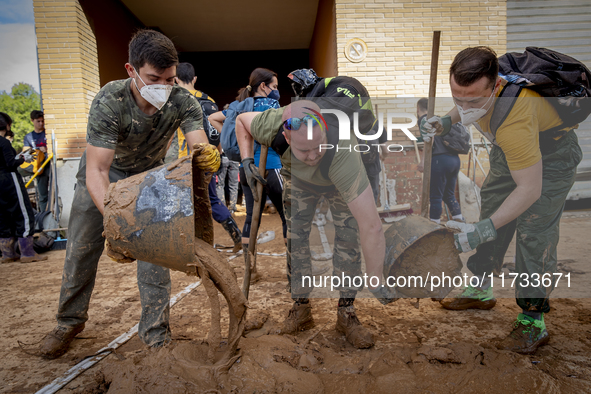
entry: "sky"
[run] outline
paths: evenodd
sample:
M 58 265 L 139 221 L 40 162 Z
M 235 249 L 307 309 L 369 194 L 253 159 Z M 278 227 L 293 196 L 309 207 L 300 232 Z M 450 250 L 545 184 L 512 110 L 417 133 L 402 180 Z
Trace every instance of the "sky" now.
M 32 85 L 36 91 L 40 92 L 36 47 L 36 41 L 34 23 L 33 5 L 32 0 L 0 0 L 0 91 L 10 92 L 13 85 L 22 82 Z

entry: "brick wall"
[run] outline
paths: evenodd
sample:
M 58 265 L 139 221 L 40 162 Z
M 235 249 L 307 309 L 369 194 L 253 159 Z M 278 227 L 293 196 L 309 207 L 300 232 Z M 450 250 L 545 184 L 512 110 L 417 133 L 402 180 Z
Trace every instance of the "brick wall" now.
M 78 0 L 46 1 L 33 0 L 37 38 L 42 96 L 47 132 L 55 131 L 58 142 L 58 158 L 80 157 L 86 146 L 85 138 L 86 134 L 87 116 L 92 100 L 100 88 L 99 83 L 98 58 L 95 38 Z
M 364 83 L 373 97 L 395 97 L 401 95 L 415 95 L 419 97 L 427 95 L 430 67 L 432 36 L 433 30 L 442 30 L 438 73 L 437 96 L 450 96 L 448 81 L 448 69 L 456 53 L 469 46 L 488 45 L 500 53 L 504 53 L 506 46 L 506 0 L 470 1 L 446 0 L 342 0 L 336 0 L 337 45 L 338 67 L 339 74 L 355 77 Z M 352 63 L 345 57 L 344 50 L 346 42 L 353 38 L 360 38 L 368 45 L 368 54 L 365 60 L 359 63 Z
M 436 97 L 451 97 L 448 78 L 448 71 L 454 56 L 461 50 L 469 46 L 488 45 L 500 54 L 506 52 L 506 0 L 472 1 L 443 0 L 336 0 L 338 74 L 358 78 L 367 88 L 380 111 L 388 109 L 387 99 L 403 96 L 415 96 L 402 103 L 398 99 L 395 106 L 403 112 L 415 113 L 415 100 L 428 95 L 432 38 L 433 30 L 441 30 L 441 34 Z M 402 153 L 394 153 L 387 156 L 385 163 L 388 179 L 396 179 L 397 203 L 411 203 L 413 210 L 419 213 L 422 184 L 422 175 L 417 170 L 416 156 L 413 149 Z M 352 38 L 361 38 L 368 46 L 367 58 L 359 63 L 350 62 L 344 55 L 345 44 Z M 393 142 L 406 145 L 413 144 L 400 131 L 393 135 Z M 445 113 L 449 108 L 450 100 L 438 100 L 436 113 Z M 483 148 L 479 155 L 485 171 L 489 171 L 487 156 Z M 466 174 L 468 155 L 462 155 L 463 170 Z M 477 169 L 477 183 L 481 183 L 483 176 L 481 170 Z

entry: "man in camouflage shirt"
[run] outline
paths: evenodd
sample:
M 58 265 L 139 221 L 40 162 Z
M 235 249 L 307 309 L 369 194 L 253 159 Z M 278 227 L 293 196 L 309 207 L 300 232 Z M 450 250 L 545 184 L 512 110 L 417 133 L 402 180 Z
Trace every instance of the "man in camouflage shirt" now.
M 308 140 L 307 125 L 310 113 L 320 113 L 319 106 L 310 101 L 300 100 L 284 108 L 268 110 L 262 113 L 244 113 L 237 117 L 236 132 L 248 184 L 256 183 L 257 170 L 253 162 L 253 139 L 262 144 L 273 147 L 280 155 L 283 166 L 281 173 L 284 179 L 284 192 L 283 197 L 288 225 L 287 256 L 288 281 L 294 304 L 283 324 L 282 332 L 292 334 L 301 330 L 310 328 L 314 326 L 309 299 L 312 289 L 302 278 L 312 276 L 309 237 L 316 206 L 322 195 L 329 201 L 335 227 L 333 277 L 362 277 L 359 236 L 366 263 L 368 276 L 379 278 L 379 283 L 369 281 L 370 292 L 384 304 L 395 301 L 395 291 L 382 285 L 382 275 L 385 256 L 385 238 L 369 182 L 359 152 L 344 148 L 351 144 L 351 140 L 334 141 L 340 147 L 331 159 L 326 149 L 319 149 L 333 139 L 328 134 L 337 132 L 336 128 L 328 126 L 328 130 L 317 122 L 313 127 L 312 138 Z M 345 335 L 349 343 L 358 348 L 368 348 L 374 345 L 373 334 L 358 321 L 353 303 L 357 293 L 363 289 L 365 283 L 357 284 L 349 282 L 335 287 L 341 293 L 338 304 L 336 329 Z
M 173 43 L 163 34 L 150 30 L 141 30 L 135 34 L 129 45 L 129 63 L 124 64 L 130 79 L 110 82 L 99 91 L 90 107 L 87 134 L 87 149 L 81 158 L 68 229 L 68 242 L 57 316 L 58 326 L 43 339 L 40 349 L 41 356 L 51 359 L 59 357 L 66 352 L 74 337 L 83 330 L 88 317 L 89 302 L 94 285 L 99 259 L 104 249 L 103 224 L 104 197 L 110 183 L 162 165 L 168 142 L 180 126 L 190 146 L 197 143 L 206 143 L 198 166 L 214 173 L 219 166 L 219 155 L 214 147 L 207 144 L 207 138 L 203 130 L 201 106 L 187 90 L 174 86 L 178 56 Z M 139 338 L 148 346 L 159 347 L 170 342 L 169 305 L 171 286 L 169 269 L 138 260 L 137 265 L 137 278 L 142 308 L 138 331 Z

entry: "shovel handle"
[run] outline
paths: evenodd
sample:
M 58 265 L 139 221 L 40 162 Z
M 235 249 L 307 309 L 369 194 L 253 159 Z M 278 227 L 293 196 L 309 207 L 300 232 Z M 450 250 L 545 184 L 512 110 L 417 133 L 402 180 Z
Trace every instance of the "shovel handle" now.
M 252 191 L 252 192 L 257 194 L 258 198 L 258 204 L 255 200 L 253 207 L 253 211 L 248 250 L 244 257 L 245 257 L 245 271 L 242 289 L 245 296 L 248 300 L 251 274 L 251 268 L 250 255 L 255 256 L 256 244 L 260 221 L 261 206 L 264 202 L 262 200 L 263 188 L 264 186 L 259 182 L 257 182 L 257 189 Z M 265 177 L 267 156 L 268 152 L 268 147 L 264 145 L 261 145 L 261 149 L 259 163 L 259 173 L 264 179 Z M 256 256 L 253 265 L 253 271 L 256 271 Z
M 439 48 L 441 31 L 433 31 L 433 38 L 430 75 L 429 89 L 428 110 L 427 119 L 431 118 L 434 114 L 437 77 L 437 73 L 439 52 Z M 432 150 L 433 138 L 424 144 L 424 162 L 423 179 L 421 203 L 421 215 L 427 219 L 429 214 L 430 190 L 431 168 Z

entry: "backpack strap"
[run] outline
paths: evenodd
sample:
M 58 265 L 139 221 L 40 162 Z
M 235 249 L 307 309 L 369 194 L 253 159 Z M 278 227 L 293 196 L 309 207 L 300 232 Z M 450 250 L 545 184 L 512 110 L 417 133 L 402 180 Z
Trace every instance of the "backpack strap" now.
M 193 94 L 195 98 L 196 98 L 199 100 L 208 100 L 215 104 L 215 101 L 209 96 L 205 93 L 198 90 L 196 90 L 194 94 Z M 197 93 L 200 93 L 201 95 L 199 98 L 197 95 Z
M 505 98 L 502 100 L 497 100 L 494 107 L 490 122 L 490 128 L 494 138 L 496 139 L 496 133 L 498 129 L 506 119 L 513 107 L 517 99 L 521 92 L 522 87 L 512 83 L 508 83 L 502 90 L 497 98 Z
M 322 176 L 326 179 L 329 179 L 329 171 L 333 160 L 336 153 L 337 147 L 339 141 L 338 136 L 338 132 L 330 132 L 330 130 L 327 130 L 327 143 L 332 145 L 334 148 L 327 151 L 322 159 L 320 163 L 320 168 Z
M 289 144 L 288 144 L 282 131 L 282 127 L 281 125 L 273 141 L 272 142 L 270 147 L 281 157 L 289 147 Z

